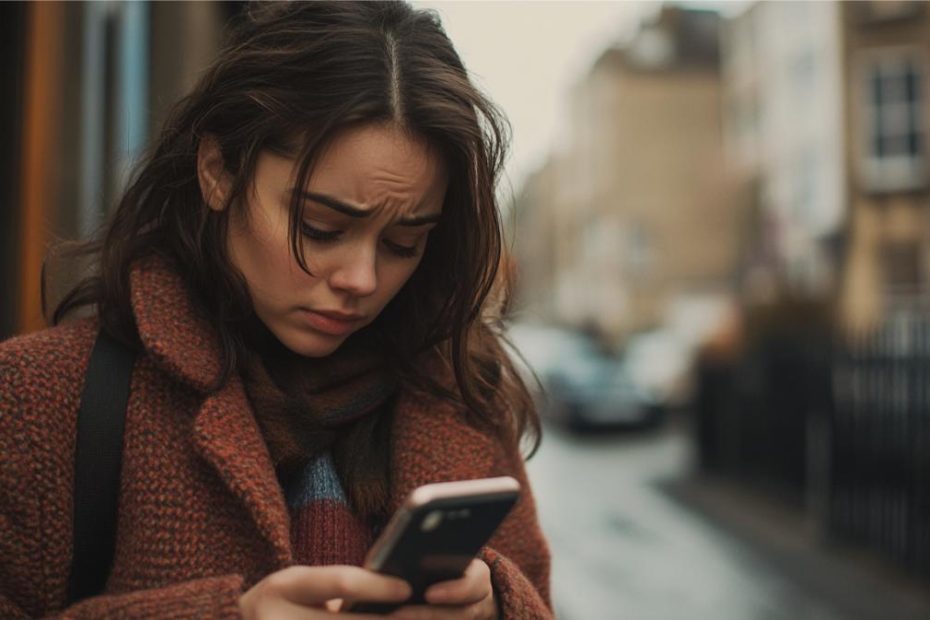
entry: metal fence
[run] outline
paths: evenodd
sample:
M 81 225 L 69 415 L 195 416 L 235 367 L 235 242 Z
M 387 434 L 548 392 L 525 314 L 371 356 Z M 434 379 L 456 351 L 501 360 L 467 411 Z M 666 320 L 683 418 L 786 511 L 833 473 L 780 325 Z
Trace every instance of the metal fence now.
M 930 318 L 930 312 L 895 311 L 876 332 L 850 340 L 831 339 L 824 329 L 774 329 L 757 338 L 737 361 L 704 360 L 699 364 L 696 435 L 703 470 L 741 479 L 782 497 L 808 511 L 828 536 L 855 542 L 883 552 L 913 572 L 930 577 Z
M 913 311 L 896 311 L 876 333 L 837 347 L 832 370 L 832 391 L 834 398 L 831 425 L 832 446 L 830 462 L 832 475 L 828 516 L 830 529 L 840 535 L 880 549 L 916 572 L 930 576 L 930 320 Z

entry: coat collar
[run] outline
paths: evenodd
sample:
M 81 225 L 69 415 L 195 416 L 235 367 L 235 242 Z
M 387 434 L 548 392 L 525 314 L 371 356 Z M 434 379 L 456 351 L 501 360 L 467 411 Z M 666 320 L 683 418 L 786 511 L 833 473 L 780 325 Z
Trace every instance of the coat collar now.
M 173 377 L 205 394 L 217 383 L 221 370 L 221 352 L 218 335 L 206 316 L 193 304 L 185 282 L 163 257 L 152 256 L 134 265 L 130 273 L 130 297 L 139 335 L 143 345 L 156 364 Z
M 193 449 L 213 467 L 224 484 L 245 506 L 262 536 L 271 547 L 278 564 L 287 566 L 292 560 L 289 517 L 283 494 L 275 474 L 268 450 L 255 419 L 241 380 L 236 374 L 221 386 L 215 387 L 221 373 L 221 353 L 218 334 L 204 315 L 193 304 L 185 282 L 164 258 L 152 257 L 135 265 L 130 274 L 131 301 L 141 341 L 150 359 L 167 374 L 205 395 L 193 420 Z

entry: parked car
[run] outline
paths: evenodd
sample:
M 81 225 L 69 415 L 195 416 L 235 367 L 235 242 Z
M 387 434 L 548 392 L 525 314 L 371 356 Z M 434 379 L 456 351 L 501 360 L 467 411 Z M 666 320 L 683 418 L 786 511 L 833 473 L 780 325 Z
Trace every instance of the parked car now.
M 634 384 L 621 360 L 602 351 L 597 344 L 579 332 L 546 326 L 518 324 L 509 329 L 510 338 L 525 360 L 516 360 L 531 390 L 541 415 L 572 430 L 588 430 L 613 427 L 637 427 L 649 425 L 656 420 L 657 411 L 654 403 L 645 392 Z
M 657 408 L 662 412 L 680 409 L 690 404 L 693 394 L 693 350 L 683 339 L 666 329 L 658 329 L 631 336 L 624 350 L 623 363 L 627 376 L 655 403 Z

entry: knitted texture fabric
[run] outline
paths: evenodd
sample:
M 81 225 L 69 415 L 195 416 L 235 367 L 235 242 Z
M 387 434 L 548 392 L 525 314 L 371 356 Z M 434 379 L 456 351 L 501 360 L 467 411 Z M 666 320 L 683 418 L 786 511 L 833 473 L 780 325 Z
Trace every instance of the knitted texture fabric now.
M 275 467 L 287 474 L 330 446 L 336 438 L 348 425 L 377 411 L 397 389 L 397 380 L 377 353 L 365 346 L 364 338 L 351 337 L 333 353 L 323 358 L 310 358 L 298 355 L 287 348 L 254 316 L 245 331 L 250 354 L 243 371 L 243 381 L 269 449 Z
M 329 448 L 343 428 L 365 416 L 375 415 L 396 389 L 396 382 L 377 357 L 354 342 L 347 342 L 334 354 L 322 359 L 305 358 L 289 351 L 262 325 L 252 329 L 260 337 L 249 339 L 254 349 L 244 377 L 244 384 L 283 488 L 291 519 L 291 539 L 295 561 L 305 565 L 361 564 L 374 536 L 372 529 L 351 511 Z
M 222 356 L 210 320 L 197 311 L 180 276 L 162 260 L 152 259 L 136 265 L 131 274 L 131 301 L 143 349 L 134 367 L 126 416 L 114 563 L 104 593 L 65 609 L 71 556 L 73 475 L 76 418 L 87 365 L 98 324 L 90 318 L 0 342 L 0 618 L 68 617 L 77 618 L 169 617 L 174 618 L 238 618 L 237 601 L 244 591 L 269 574 L 295 564 L 290 514 L 266 444 L 238 374 L 217 388 Z M 488 564 L 504 618 L 551 618 L 549 595 L 549 550 L 538 523 L 534 501 L 518 449 L 466 424 L 461 409 L 443 400 L 401 389 L 393 403 L 391 422 L 391 466 L 390 510 L 398 508 L 409 491 L 425 483 L 503 475 L 515 476 L 524 488 L 518 503 L 480 555 Z M 346 530 L 347 540 L 361 548 L 368 543 Z
M 354 515 L 350 509 L 330 454 L 326 452 L 307 463 L 297 476 L 284 488 L 291 519 L 291 537 L 296 563 L 311 565 L 331 565 L 338 564 L 361 565 L 368 548 L 374 541 L 374 534 L 371 528 Z

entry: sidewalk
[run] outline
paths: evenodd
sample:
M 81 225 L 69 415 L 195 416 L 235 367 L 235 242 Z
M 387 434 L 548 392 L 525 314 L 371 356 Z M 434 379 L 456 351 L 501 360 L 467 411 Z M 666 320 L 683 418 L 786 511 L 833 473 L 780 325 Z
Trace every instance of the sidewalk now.
M 816 533 L 802 513 L 734 483 L 702 477 L 664 482 L 661 488 L 682 506 L 698 513 L 710 523 L 743 544 L 747 550 L 795 582 L 799 587 L 817 597 L 828 601 L 849 620 L 925 620 L 930 618 L 930 581 L 921 581 L 871 551 L 835 543 L 827 544 L 818 541 Z

